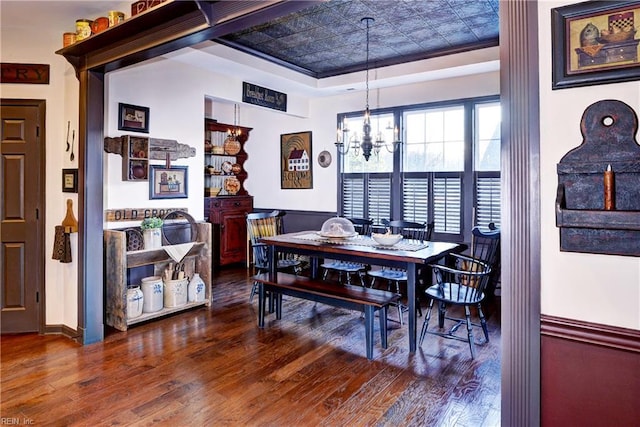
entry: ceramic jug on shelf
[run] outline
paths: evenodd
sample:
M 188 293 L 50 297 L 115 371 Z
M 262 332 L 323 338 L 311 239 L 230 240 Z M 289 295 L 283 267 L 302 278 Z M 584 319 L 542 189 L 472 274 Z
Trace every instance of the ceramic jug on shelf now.
M 144 301 L 143 293 L 139 286 L 132 286 L 127 289 L 127 318 L 130 319 L 138 317 L 142 314 Z
M 164 307 L 178 307 L 187 304 L 188 300 L 188 285 L 189 281 L 186 279 L 164 280 L 164 289 L 163 293 Z
M 162 234 L 160 228 L 151 228 L 143 230 L 143 234 L 145 249 L 157 249 L 162 247 Z
M 146 277 L 141 280 L 141 286 L 144 299 L 143 306 L 143 312 L 147 313 L 159 311 L 163 308 L 163 284 L 161 276 L 152 276 L 150 277 Z
M 204 301 L 205 297 L 205 286 L 204 282 L 198 273 L 194 273 L 194 274 L 189 283 L 188 288 L 188 302 L 199 302 Z

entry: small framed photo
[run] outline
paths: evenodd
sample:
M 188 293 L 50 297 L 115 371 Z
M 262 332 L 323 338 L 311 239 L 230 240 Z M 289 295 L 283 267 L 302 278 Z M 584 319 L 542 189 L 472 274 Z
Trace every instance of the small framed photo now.
M 168 168 L 163 165 L 150 165 L 149 186 L 149 199 L 156 199 L 183 198 L 188 198 L 188 166 L 172 166 Z
M 149 107 L 144 107 L 121 103 L 119 103 L 118 114 L 118 129 L 123 130 L 136 132 L 149 133 Z
M 636 28 L 640 22 L 640 1 L 589 1 L 552 9 L 552 89 L 557 89 L 640 80 L 640 61 L 638 55 L 638 45 L 640 41 Z
M 62 191 L 70 193 L 78 193 L 78 169 L 62 169 Z

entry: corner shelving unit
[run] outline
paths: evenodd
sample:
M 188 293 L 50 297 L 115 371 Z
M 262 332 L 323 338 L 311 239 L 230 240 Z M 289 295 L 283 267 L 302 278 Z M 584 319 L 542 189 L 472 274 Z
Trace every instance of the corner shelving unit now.
M 248 194 L 244 187 L 244 181 L 249 177 L 243 166 L 248 157 L 244 147 L 252 128 L 237 126 L 218 122 L 212 119 L 205 118 L 205 197 L 227 196 L 240 196 Z M 229 133 L 232 129 L 240 129 L 241 133 L 238 138 L 237 144 L 232 151 L 227 141 Z M 239 183 L 239 187 L 237 192 L 230 191 L 225 185 L 225 181 L 236 179 Z M 219 193 L 211 193 L 210 188 L 220 188 Z M 230 169 L 234 167 L 239 169 Z M 212 168 L 211 172 L 208 167 Z
M 244 166 L 248 156 L 245 150 L 245 144 L 249 138 L 252 128 L 237 126 L 218 122 L 212 119 L 205 118 L 204 124 L 205 130 L 205 185 L 204 216 L 213 226 L 214 245 L 213 250 L 213 261 L 216 266 L 220 266 L 245 262 L 247 255 L 246 215 L 253 210 L 253 197 L 249 195 L 244 187 L 244 183 L 248 176 Z M 230 144 L 227 140 L 229 132 L 234 129 L 241 131 L 236 143 Z M 237 191 L 228 191 L 233 189 L 227 185 L 227 180 L 236 181 Z M 215 173 L 210 173 L 208 166 L 212 166 Z M 217 192 L 213 189 L 221 189 Z

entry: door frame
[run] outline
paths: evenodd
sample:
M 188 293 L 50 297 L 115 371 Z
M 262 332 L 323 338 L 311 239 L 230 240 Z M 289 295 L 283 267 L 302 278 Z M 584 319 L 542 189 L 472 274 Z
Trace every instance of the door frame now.
M 45 334 L 45 319 L 46 297 L 44 280 L 45 276 L 45 235 L 46 213 L 46 193 L 44 176 L 46 176 L 46 100 L 40 99 L 26 99 L 0 98 L 0 106 L 36 107 L 38 110 L 38 130 L 40 163 L 38 171 L 39 177 L 39 184 L 38 203 L 40 210 L 38 214 L 39 218 L 36 224 L 37 230 L 38 242 L 34 259 L 38 259 L 38 266 L 36 270 L 37 281 L 36 290 L 38 294 L 37 316 L 38 334 Z
M 501 365 L 502 387 L 501 419 L 504 425 L 534 426 L 540 425 L 540 260 L 539 127 L 538 72 L 538 0 L 516 0 L 500 3 L 500 58 L 501 102 L 503 106 L 502 158 L 504 162 L 502 222 L 503 226 L 502 279 L 503 286 L 502 301 L 502 356 Z M 117 39 L 103 49 L 96 50 L 94 45 L 77 44 L 61 51 L 74 66 L 80 81 L 80 107 L 79 142 L 80 148 L 79 206 L 80 218 L 79 249 L 82 259 L 79 269 L 79 315 L 84 343 L 102 340 L 102 290 L 88 285 L 102 280 L 102 265 L 88 263 L 88 253 L 102 256 L 102 143 L 104 100 L 104 73 L 193 44 L 205 36 L 213 38 L 243 22 L 255 24 L 255 11 L 243 15 L 227 27 L 223 24 L 211 27 L 199 34 L 186 35 L 177 40 L 166 40 L 155 45 L 147 44 L 137 52 L 129 42 L 130 52 L 125 52 Z M 168 2 L 166 7 L 156 9 L 157 15 L 164 18 L 163 12 L 188 6 L 189 2 Z M 264 13 L 274 13 L 278 6 L 302 7 L 305 2 L 283 1 Z M 229 7 L 237 2 L 216 2 L 216 7 Z M 150 24 L 154 13 L 144 14 Z M 168 34 L 169 30 L 155 33 L 159 36 Z M 110 33 L 115 37 L 122 33 Z

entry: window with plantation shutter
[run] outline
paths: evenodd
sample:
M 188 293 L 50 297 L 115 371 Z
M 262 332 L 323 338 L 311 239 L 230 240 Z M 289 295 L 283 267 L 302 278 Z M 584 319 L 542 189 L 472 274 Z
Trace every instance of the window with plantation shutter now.
M 365 218 L 364 205 L 364 180 L 363 176 L 344 176 L 343 181 L 342 204 L 342 215 L 347 217 L 358 218 Z
M 500 223 L 500 173 L 501 119 L 500 104 L 496 102 L 478 103 L 475 108 L 476 123 L 474 135 L 474 206 L 475 210 L 474 225 L 486 228 L 492 222 L 498 227 Z
M 471 239 L 472 226 L 488 227 L 491 222 L 500 227 L 500 208 L 501 108 L 498 96 L 482 97 L 377 109 L 371 112 L 372 129 L 380 130 L 381 134 L 371 136 L 390 142 L 397 128 L 400 142 L 396 151 L 383 149 L 373 153 L 368 161 L 363 158 L 361 147 L 351 140 L 351 151 L 338 154 L 341 214 L 346 216 L 369 218 L 378 226 L 382 219 L 399 219 L 415 222 L 434 223 L 434 240 L 463 242 Z M 338 129 L 348 129 L 359 132 L 363 124 L 363 112 L 352 112 L 337 115 Z
M 367 193 L 368 197 L 368 218 L 373 220 L 375 224 L 381 224 L 381 219 L 391 219 L 391 176 L 386 174 L 380 176 L 377 174 L 374 176 L 369 175 L 368 184 L 368 189 Z
M 475 210 L 475 225 L 482 227 L 488 227 L 489 223 L 493 223 L 499 227 L 500 221 L 500 178 L 499 173 L 476 172 L 476 184 L 475 188 L 476 194 L 475 199 L 476 203 Z
M 461 177 L 443 177 L 435 175 L 433 186 L 434 221 L 435 223 L 434 232 L 439 233 L 457 234 L 461 233 L 462 186 L 461 183 Z
M 429 180 L 427 176 L 415 177 L 405 175 L 403 182 L 403 220 L 423 223 L 427 223 L 429 218 Z

